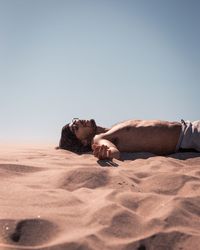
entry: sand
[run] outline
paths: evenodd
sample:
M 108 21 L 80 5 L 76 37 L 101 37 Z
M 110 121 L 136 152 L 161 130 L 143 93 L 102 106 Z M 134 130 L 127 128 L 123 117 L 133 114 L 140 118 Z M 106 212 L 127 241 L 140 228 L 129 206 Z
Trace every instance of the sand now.
M 0 156 L 0 250 L 27 249 L 72 250 L 172 250 L 181 250 L 200 249 L 200 153 L 179 153 L 164 157 L 151 155 L 146 153 L 123 154 L 124 161 L 113 160 L 113 162 L 99 161 L 91 154 L 79 155 L 63 150 L 55 150 L 53 145 L 23 145 L 19 146 L 13 145 L 1 146 Z

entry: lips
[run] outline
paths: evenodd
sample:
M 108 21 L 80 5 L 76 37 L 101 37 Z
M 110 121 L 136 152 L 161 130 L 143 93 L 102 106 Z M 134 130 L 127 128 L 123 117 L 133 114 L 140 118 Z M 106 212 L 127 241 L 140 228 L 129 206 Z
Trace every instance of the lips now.
M 90 122 L 89 120 L 80 120 L 78 121 L 82 124 L 80 125 L 87 126 L 88 126 Z

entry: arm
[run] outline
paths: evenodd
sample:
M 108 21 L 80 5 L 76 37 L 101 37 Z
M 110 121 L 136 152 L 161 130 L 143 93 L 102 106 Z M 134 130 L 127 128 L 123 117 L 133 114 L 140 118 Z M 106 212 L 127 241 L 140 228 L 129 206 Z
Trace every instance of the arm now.
M 94 141 L 93 140 L 94 144 L 92 146 L 94 156 L 100 159 L 114 159 L 112 158 L 119 159 L 120 157 L 120 153 L 116 146 L 111 142 L 109 140 L 103 139 L 99 136 L 95 136 Z

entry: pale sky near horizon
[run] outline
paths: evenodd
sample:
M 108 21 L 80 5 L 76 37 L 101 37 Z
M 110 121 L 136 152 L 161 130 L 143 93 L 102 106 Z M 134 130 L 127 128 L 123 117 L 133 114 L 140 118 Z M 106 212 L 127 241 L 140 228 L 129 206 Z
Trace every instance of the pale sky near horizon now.
M 73 0 L 0 0 L 0 104 L 1 121 L 0 126 L 0 142 L 52 142 L 56 144 L 59 139 L 61 127 L 67 123 L 74 117 L 87 118 L 94 118 L 98 124 L 108 127 L 123 120 L 132 119 L 150 119 L 179 120 L 183 118 L 187 120 L 195 120 L 200 119 L 199 103 L 200 83 L 200 0 Z

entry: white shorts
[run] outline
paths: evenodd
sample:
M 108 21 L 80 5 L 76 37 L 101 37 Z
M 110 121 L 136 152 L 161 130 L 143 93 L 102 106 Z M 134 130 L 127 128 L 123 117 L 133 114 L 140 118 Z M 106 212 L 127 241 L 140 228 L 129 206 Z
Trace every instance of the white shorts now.
M 200 120 L 192 122 L 188 121 L 181 120 L 182 126 L 182 130 L 180 134 L 179 140 L 177 145 L 176 150 L 177 151 L 180 149 L 193 149 L 200 152 Z

